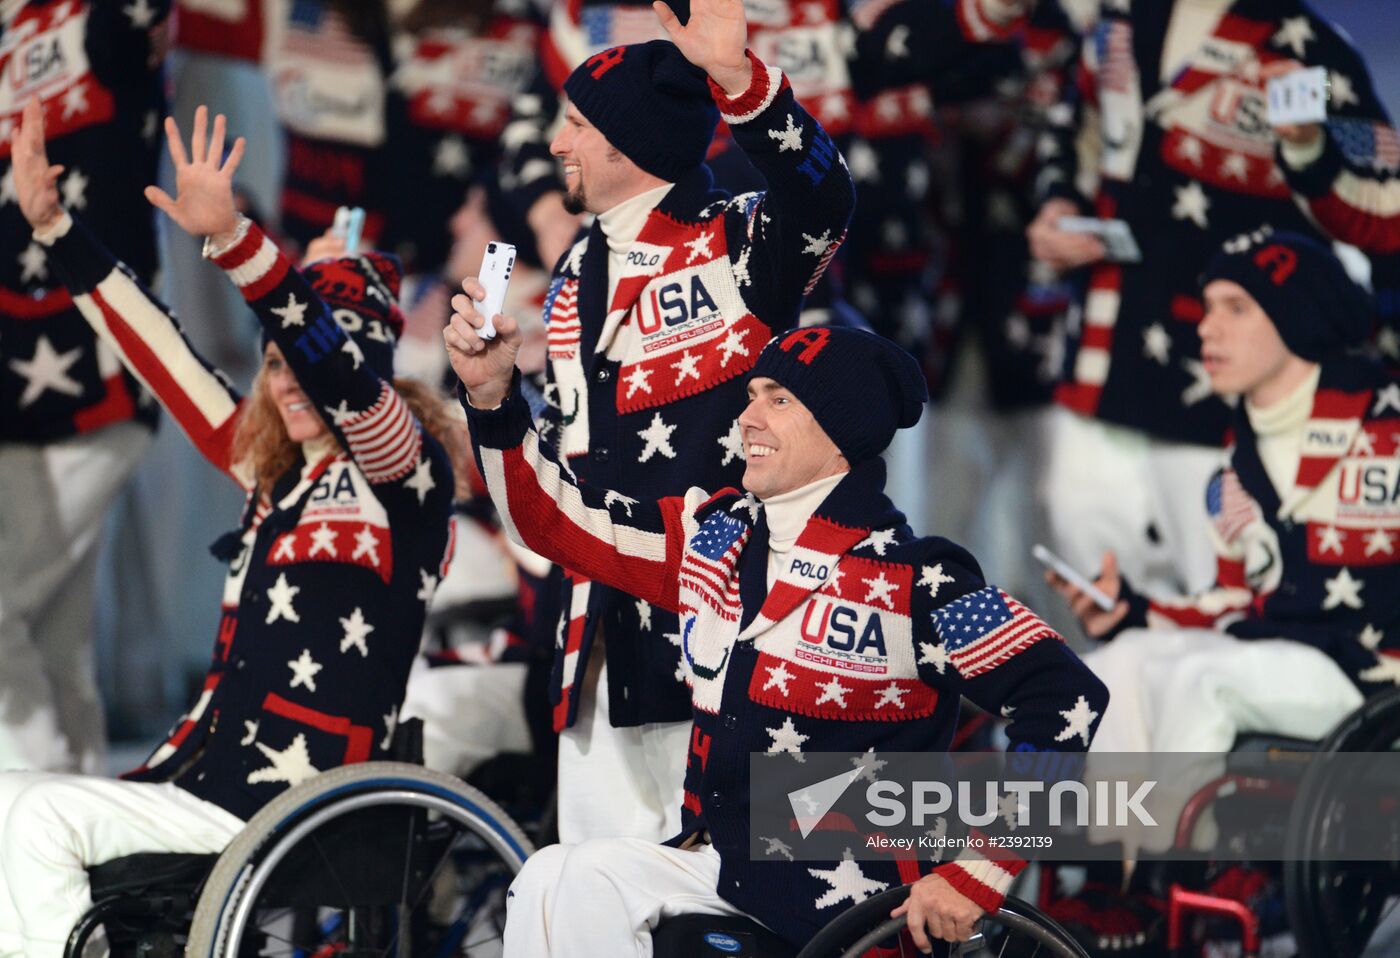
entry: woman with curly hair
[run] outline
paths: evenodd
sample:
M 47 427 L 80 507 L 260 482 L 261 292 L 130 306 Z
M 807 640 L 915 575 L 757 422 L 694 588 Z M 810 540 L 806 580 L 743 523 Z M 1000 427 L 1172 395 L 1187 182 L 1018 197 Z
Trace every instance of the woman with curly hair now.
M 261 322 L 265 339 L 264 363 L 249 396 L 243 397 L 194 351 L 171 316 L 59 202 L 55 183 L 62 169 L 47 163 L 41 108 L 31 102 L 13 144 L 15 183 L 21 209 L 82 314 L 132 372 L 155 394 L 207 459 L 248 492 L 241 527 L 216 543 L 216 553 L 230 560 L 213 662 L 193 706 L 142 766 L 118 782 L 95 777 L 12 773 L 0 777 L 0 955 L 58 956 L 73 924 L 91 903 L 84 865 L 149 851 L 216 852 L 264 803 L 321 770 L 386 756 L 430 599 L 448 551 L 453 478 L 449 435 L 461 429 L 429 391 L 392 382 L 393 349 L 402 321 L 396 302 L 400 270 L 394 258 L 375 253 L 315 261 L 299 272 L 253 224 L 235 212 L 231 182 L 245 146 L 240 138 L 222 164 L 225 118 L 216 118 L 209 136 L 207 111 L 198 109 L 188 155 L 172 119 L 165 126 L 176 173 L 177 197 L 148 187 L 146 197 L 187 232 L 208 237 L 205 251 L 240 289 Z

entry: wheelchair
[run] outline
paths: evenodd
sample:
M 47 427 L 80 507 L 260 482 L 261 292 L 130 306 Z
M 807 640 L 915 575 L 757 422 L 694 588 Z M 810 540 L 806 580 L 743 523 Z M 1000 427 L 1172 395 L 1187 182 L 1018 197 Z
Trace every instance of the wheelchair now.
M 535 848 L 522 829 L 489 798 L 459 780 L 404 762 L 370 762 L 331 769 L 285 792 L 258 812 L 220 855 L 142 854 L 89 868 L 94 904 L 70 934 L 64 958 L 80 958 L 99 924 L 104 927 L 113 958 L 288 956 L 442 955 L 489 956 L 500 955 L 506 888 Z
M 1175 829 L 1175 851 L 1189 855 L 1192 833 L 1208 809 L 1216 809 L 1223 829 L 1228 821 L 1246 821 L 1259 802 L 1292 802 L 1281 839 L 1284 852 L 1278 871 L 1284 899 L 1283 918 L 1296 943 L 1298 958 L 1361 958 L 1378 927 L 1400 907 L 1400 817 L 1393 808 L 1374 807 L 1374 797 L 1359 800 L 1345 782 L 1339 782 L 1326 764 L 1299 761 L 1306 753 L 1383 752 L 1400 749 L 1400 689 L 1371 697 L 1318 742 L 1261 734 L 1242 734 L 1226 757 L 1223 773 L 1200 787 L 1187 801 Z M 1165 949 L 1172 958 L 1201 955 L 1203 937 L 1223 940 L 1221 932 L 1237 941 L 1240 958 L 1258 958 L 1264 948 L 1263 921 L 1247 904 L 1233 897 L 1194 890 L 1192 881 L 1178 880 L 1166 887 Z M 1377 847 L 1375 861 L 1336 861 L 1328 851 L 1342 846 L 1350 817 L 1388 815 L 1394 823 L 1387 847 Z M 1055 877 L 1052 869 L 1043 869 L 1037 904 L 1046 909 L 1053 899 Z M 1241 861 L 1250 862 L 1251 844 L 1241 841 L 1237 845 Z

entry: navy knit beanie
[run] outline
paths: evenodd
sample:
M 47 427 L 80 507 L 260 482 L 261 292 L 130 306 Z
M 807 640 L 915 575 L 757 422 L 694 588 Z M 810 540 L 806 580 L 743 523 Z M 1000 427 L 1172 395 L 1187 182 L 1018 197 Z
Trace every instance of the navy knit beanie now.
M 1314 362 L 1364 343 L 1372 331 L 1372 299 L 1349 276 L 1330 248 L 1300 233 L 1265 231 L 1228 241 L 1210 263 L 1202 279 L 1203 286 L 1214 280 L 1230 280 L 1240 285 L 1255 299 L 1271 320 L 1288 349 L 1300 358 Z
M 672 182 L 704 161 L 719 115 L 709 90 L 706 74 L 688 61 L 668 39 L 649 42 L 609 48 L 587 59 L 565 80 L 564 91 L 580 112 L 606 137 L 610 144 L 648 173 Z
M 916 361 L 903 348 L 872 332 L 854 328 L 814 327 L 789 331 L 768 341 L 750 374 L 750 378 L 767 377 L 787 388 L 806 406 L 851 465 L 879 455 L 890 444 L 897 429 L 911 427 L 919 420 L 928 397 L 925 378 Z
M 362 254 L 316 260 L 301 269 L 303 276 L 328 307 L 337 323 L 357 345 L 366 363 L 385 380 L 392 380 L 394 369 L 394 349 L 404 327 L 404 318 L 398 303 L 402 272 L 399 260 L 390 253 L 368 252 Z

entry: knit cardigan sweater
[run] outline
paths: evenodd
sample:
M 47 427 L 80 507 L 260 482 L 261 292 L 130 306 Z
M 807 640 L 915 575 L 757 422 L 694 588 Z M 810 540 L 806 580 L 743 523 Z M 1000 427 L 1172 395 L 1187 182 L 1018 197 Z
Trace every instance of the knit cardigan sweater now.
M 205 457 L 249 493 L 243 526 L 236 535 L 210 667 L 195 702 L 141 767 L 125 776 L 139 781 L 170 781 L 246 820 L 275 796 L 324 769 L 387 756 L 412 662 L 419 648 L 427 602 L 446 570 L 453 478 L 446 451 L 419 424 L 400 395 L 376 374 L 304 278 L 257 228 L 216 260 L 243 293 L 340 445 L 319 458 L 298 458 L 266 495 L 253 487 L 246 462 L 235 461 L 233 441 L 244 398 L 194 351 L 169 313 L 76 219 L 66 219 L 52 234 L 39 237 L 81 313 L 100 337 L 152 390 Z
M 1366 695 L 1400 686 L 1400 505 L 1400 376 L 1367 359 L 1339 357 L 1324 362 L 1308 420 L 1302 425 L 1302 453 L 1292 488 L 1280 492 L 1268 477 L 1249 418 L 1242 407 L 1235 412 L 1229 464 L 1213 478 L 1206 492 L 1211 536 L 1219 555 L 1216 587 L 1189 597 L 1149 601 L 1128 589 L 1130 614 L 1116 631 L 1140 626 L 1218 628 L 1242 638 L 1285 638 L 1309 644 L 1330 655 Z
M 842 242 L 854 200 L 851 178 L 833 140 L 794 97 L 782 73 L 754 59 L 751 88 L 732 100 L 716 87 L 711 90 L 736 142 L 768 181 L 768 191 L 732 197 L 715 189 L 705 166 L 680 177 L 643 224 L 619 276 L 609 277 L 609 249 L 599 221 L 556 266 L 544 305 L 550 365 L 541 431 L 556 445 L 580 480 L 645 502 L 699 484 L 716 488 L 736 483 L 744 465 L 736 418 L 744 406 L 745 376 L 772 334 L 796 326 L 804 295 L 814 286 Z M 552 683 L 557 729 L 573 724 L 577 709 L 576 682 L 583 673 L 600 622 L 607 636 L 611 717 L 618 726 L 685 719 L 689 713 L 673 647 L 649 640 L 676 631 L 675 619 L 634 597 L 594 588 L 571 566 Z
M 838 483 L 804 526 L 771 590 L 767 586 L 768 532 L 761 503 L 731 488 L 712 495 L 694 486 L 682 496 L 636 500 L 575 479 L 531 426 L 528 409 L 516 387 L 500 408 L 484 412 L 465 403 L 479 464 L 508 534 L 549 558 L 680 614 L 678 635 L 649 637 L 655 645 L 678 644 L 693 715 L 680 838 L 704 830 L 722 858 L 717 893 L 795 944 L 802 944 L 841 909 L 877 888 L 917 879 L 933 869 L 929 861 L 794 862 L 773 842 L 765 860 L 751 860 L 749 756 L 754 752 L 945 752 L 955 731 L 961 696 L 1008 717 L 1011 749 L 1086 750 L 1107 702 L 1107 691 L 1049 627 L 1004 592 L 985 583 L 970 554 L 944 538 L 916 538 L 883 492 L 884 466 L 878 458 L 859 464 Z M 983 908 L 993 911 L 1023 863 L 1011 858 L 989 860 L 970 849 L 937 871 Z M 1005 613 L 999 625 L 969 627 L 970 617 L 991 606 Z

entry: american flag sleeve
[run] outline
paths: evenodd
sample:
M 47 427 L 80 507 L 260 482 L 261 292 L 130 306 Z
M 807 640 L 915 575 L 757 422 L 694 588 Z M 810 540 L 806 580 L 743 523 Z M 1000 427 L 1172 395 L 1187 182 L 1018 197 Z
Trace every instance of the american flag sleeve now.
M 1087 750 L 1109 701 L 1106 687 L 1043 620 L 1001 589 L 988 584 L 930 609 L 931 640 L 919 643 L 919 667 L 929 666 L 943 674 L 954 673 L 962 679 L 960 692 L 985 711 L 1007 719 L 1008 752 L 1079 752 Z M 980 834 L 991 841 L 967 846 L 956 859 L 933 870 L 962 894 L 987 911 L 995 911 L 1016 875 L 1027 865 L 1017 854 L 997 846 L 995 836 L 1008 833 L 1015 827 L 1014 813 L 1000 815 Z
M 468 416 L 475 457 L 506 534 L 519 544 L 579 575 L 614 587 L 666 609 L 677 610 L 681 559 L 687 537 L 695 532 L 694 510 L 709 497 L 696 488 L 684 496 L 644 502 L 607 489 L 580 484 L 547 443 L 542 443 L 530 419 L 529 407 L 520 392 L 518 370 L 510 394 L 499 408 L 479 411 L 461 393 L 462 405 Z
M 1310 62 L 1306 65 L 1327 67 L 1330 90 L 1322 147 L 1311 152 L 1279 143 L 1278 164 L 1292 190 L 1303 201 L 1320 226 L 1336 240 L 1354 245 L 1369 254 L 1391 254 L 1400 251 L 1400 137 L 1376 94 L 1369 72 L 1358 54 L 1339 37 L 1331 36 L 1319 62 Z

